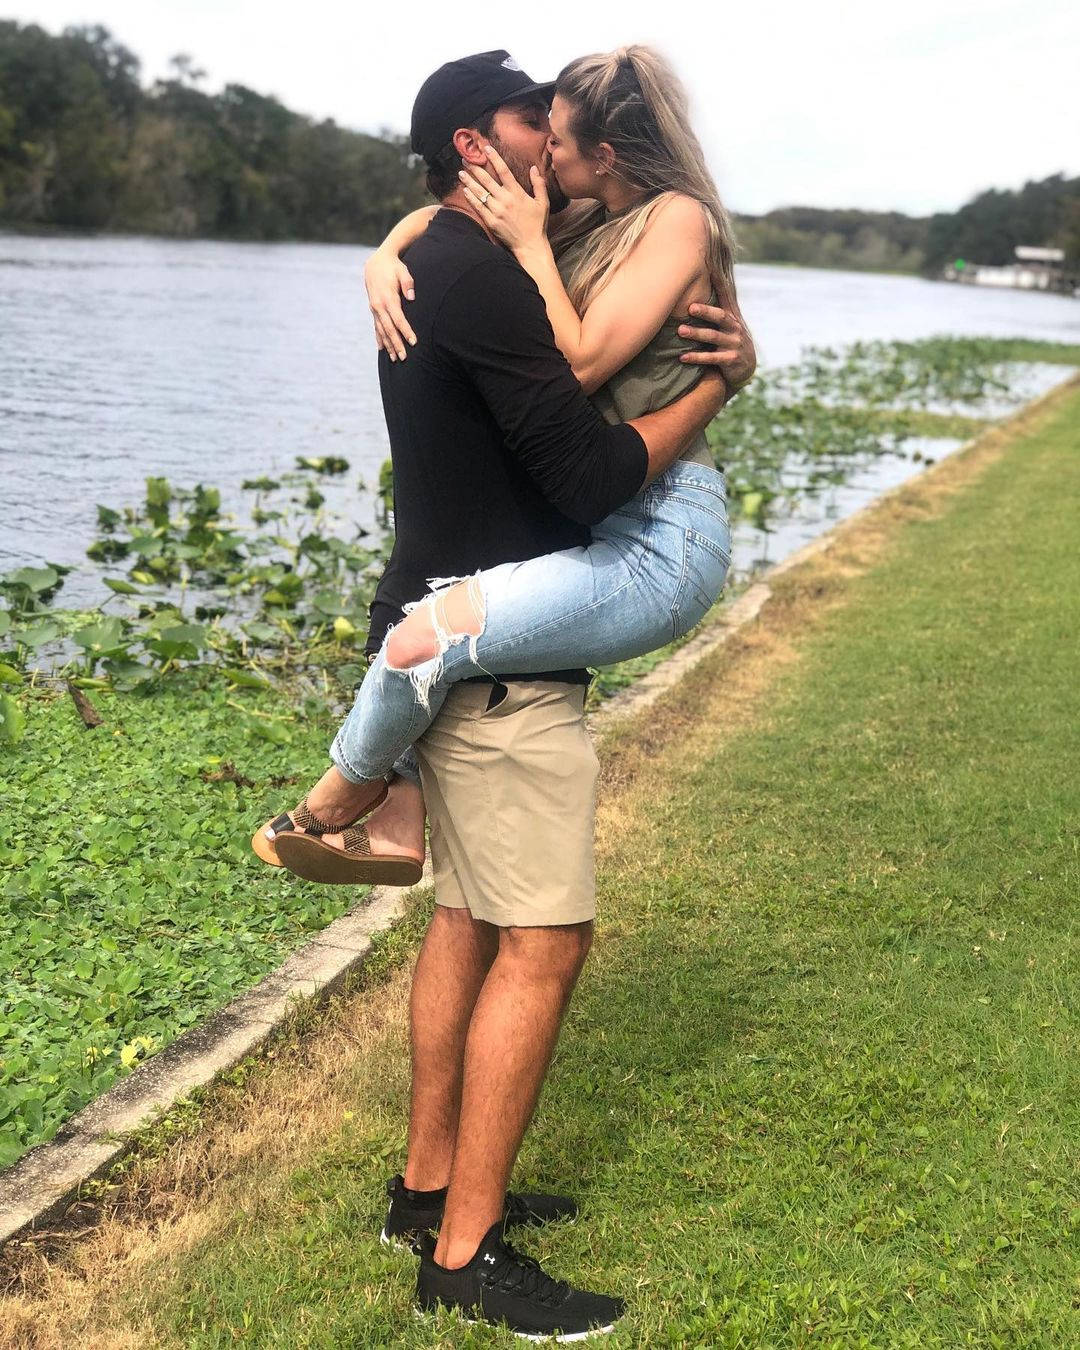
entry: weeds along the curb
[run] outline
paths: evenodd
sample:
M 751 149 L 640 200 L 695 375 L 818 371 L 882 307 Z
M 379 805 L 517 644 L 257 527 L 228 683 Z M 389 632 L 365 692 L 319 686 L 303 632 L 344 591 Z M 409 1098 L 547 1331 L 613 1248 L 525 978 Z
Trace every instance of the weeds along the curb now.
M 0 1247 L 0 1294 L 17 1288 L 21 1268 L 28 1257 L 54 1250 L 94 1229 L 109 1212 L 141 1208 L 138 1194 L 127 1189 L 127 1178 L 136 1166 L 161 1156 L 182 1140 L 200 1133 L 218 1113 L 227 1110 L 251 1083 L 300 1050 L 307 1039 L 351 997 L 381 987 L 414 956 L 426 926 L 430 878 L 401 895 L 401 910 L 391 924 L 371 936 L 370 943 L 345 972 L 338 988 L 329 994 L 323 989 L 290 998 L 280 1019 L 269 1028 L 257 1047 L 214 1075 L 213 1079 L 184 1092 L 158 1116 L 118 1136 L 100 1135 L 99 1142 L 115 1145 L 118 1153 L 98 1174 L 86 1176 L 61 1196 L 42 1194 L 39 1214 L 12 1231 Z M 30 1151 L 6 1173 L 10 1179 L 28 1159 L 47 1158 L 56 1141 L 49 1141 Z M 143 1066 L 116 1086 L 129 1086 Z M 320 947 L 320 934 L 307 946 Z M 213 1046 L 207 1046 L 204 1054 L 213 1054 Z M 91 1106 L 105 1101 L 107 1092 Z
M 154 1120 L 127 1132 L 117 1144 L 120 1153 L 96 1178 L 85 1178 L 63 1198 L 53 1196 L 48 1208 L 61 1216 L 44 1228 L 37 1216 L 12 1233 L 0 1256 L 0 1288 L 17 1285 L 21 1254 L 41 1253 L 95 1227 L 106 1212 L 139 1207 L 138 1193 L 125 1193 L 126 1180 L 137 1161 L 152 1160 L 204 1127 L 217 1111 L 224 1111 L 256 1076 L 272 1071 L 275 1061 L 303 1051 L 303 1043 L 349 996 L 379 987 L 413 957 L 426 923 L 425 891 L 417 887 L 391 925 L 371 935 L 367 950 L 357 956 L 338 991 L 293 999 L 253 1052 L 244 1054 L 204 1085 L 183 1093 Z M 887 536 L 914 511 L 932 509 L 937 499 L 961 486 L 1080 387 L 1078 375 L 1020 411 L 1007 423 L 990 429 L 913 480 L 885 494 L 773 569 L 642 682 L 652 686 L 644 703 L 634 688 L 614 697 L 596 721 L 605 734 L 603 751 L 617 753 L 641 719 L 631 716 L 677 686 L 685 674 L 756 620 L 766 602 L 786 604 L 800 588 L 801 568 L 815 557 L 829 553 L 882 516 L 877 535 Z M 308 943 L 310 949 L 327 943 L 323 933 Z M 38 1146 L 46 1157 L 50 1143 Z

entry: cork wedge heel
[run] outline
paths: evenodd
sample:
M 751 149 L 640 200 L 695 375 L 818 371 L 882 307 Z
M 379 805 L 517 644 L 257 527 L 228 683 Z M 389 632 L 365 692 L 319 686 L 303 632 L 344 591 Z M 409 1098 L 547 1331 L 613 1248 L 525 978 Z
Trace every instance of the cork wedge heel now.
M 373 853 L 366 826 L 360 824 L 337 831 L 343 835 L 344 848 L 336 848 L 309 834 L 286 833 L 278 839 L 278 856 L 288 870 L 305 879 L 325 884 L 362 884 L 404 886 L 416 884 L 422 877 L 422 864 L 408 855 Z

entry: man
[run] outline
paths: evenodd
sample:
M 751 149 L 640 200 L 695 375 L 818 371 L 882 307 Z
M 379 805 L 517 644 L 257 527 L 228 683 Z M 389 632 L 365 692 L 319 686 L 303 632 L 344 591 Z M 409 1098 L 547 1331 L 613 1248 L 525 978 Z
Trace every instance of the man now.
M 411 1004 L 412 1096 L 405 1176 L 392 1179 L 384 1240 L 407 1240 L 419 1249 L 418 1303 L 423 1310 L 442 1304 L 534 1337 L 580 1338 L 610 1329 L 623 1311 L 622 1300 L 574 1289 L 515 1253 L 504 1237 L 505 1226 L 571 1216 L 575 1202 L 551 1195 L 507 1196 L 507 1183 L 555 1045 L 562 1018 L 591 943 L 594 917 L 593 826 L 597 761 L 582 721 L 587 672 L 560 671 L 459 683 L 418 747 L 431 832 L 437 904 L 414 971 Z M 610 426 L 595 412 L 556 346 L 537 287 L 513 258 L 489 236 L 458 185 L 459 162 L 482 163 L 491 142 L 527 188 L 529 164 L 544 163 L 550 85 L 536 85 L 500 50 L 448 63 L 424 83 L 413 110 L 412 144 L 430 168 L 429 184 L 443 207 L 407 257 L 417 287 L 409 318 L 419 341 L 404 363 L 380 354 L 380 378 L 394 464 L 397 543 L 373 605 L 369 650 L 378 650 L 405 603 L 423 596 L 429 576 L 465 576 L 488 567 L 589 543 L 588 524 L 602 519 L 670 465 L 724 402 L 724 378 L 712 373 L 678 403 L 627 424 Z M 740 326 L 730 326 L 716 340 L 715 364 L 741 384 L 752 372 L 752 348 Z M 370 838 L 394 841 L 394 810 L 416 789 L 396 779 L 387 803 L 370 819 Z

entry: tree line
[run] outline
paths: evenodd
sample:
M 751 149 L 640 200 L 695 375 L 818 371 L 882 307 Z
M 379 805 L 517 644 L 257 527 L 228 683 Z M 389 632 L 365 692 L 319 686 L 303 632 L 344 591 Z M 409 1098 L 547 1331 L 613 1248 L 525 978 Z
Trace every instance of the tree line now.
M 954 212 L 914 218 L 897 212 L 883 213 L 803 207 L 782 208 L 757 217 L 737 217 L 737 234 L 745 260 L 787 262 L 804 265 L 922 273 L 938 276 L 945 264 L 960 258 L 976 263 L 1001 265 L 1013 261 L 1017 244 L 1051 245 L 1064 248 L 1073 269 L 1080 267 L 1080 177 L 1067 179 L 1061 173 L 1039 181 L 1028 182 L 1019 190 L 989 189 Z
M 425 201 L 423 179 L 402 137 L 366 135 L 296 114 L 276 100 L 234 83 L 215 95 L 198 89 L 202 74 L 187 55 L 173 58 L 173 77 L 142 88 L 138 58 L 101 26 L 69 28 L 54 37 L 38 26 L 0 20 L 0 221 L 61 227 L 141 231 L 177 236 L 377 242 L 400 216 Z
M 372 136 L 313 120 L 237 83 L 213 95 L 199 89 L 203 74 L 185 54 L 172 59 L 172 77 L 143 88 L 138 58 L 101 26 L 69 28 L 56 37 L 36 26 L 0 20 L 0 221 L 11 224 L 138 231 L 170 235 L 376 243 L 402 214 L 425 201 L 422 170 L 412 161 L 405 138 L 388 133 Z M 735 220 L 741 255 L 745 260 L 937 274 L 957 256 L 976 263 L 1008 263 L 1018 243 L 1064 246 L 1074 267 L 1080 267 L 1080 180 L 1059 174 L 1016 190 L 988 190 L 953 212 L 913 218 L 902 213 L 791 207 Z

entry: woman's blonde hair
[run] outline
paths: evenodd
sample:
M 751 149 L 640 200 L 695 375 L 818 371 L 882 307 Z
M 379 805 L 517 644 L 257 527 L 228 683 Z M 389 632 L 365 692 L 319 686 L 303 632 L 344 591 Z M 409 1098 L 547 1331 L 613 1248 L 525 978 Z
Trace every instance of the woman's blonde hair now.
M 611 145 L 615 158 L 611 172 L 632 187 L 647 193 L 644 201 L 601 225 L 602 206 L 575 221 L 574 238 L 591 229 L 589 245 L 570 279 L 568 294 L 581 314 L 638 242 L 655 210 L 677 193 L 690 197 L 702 204 L 707 230 L 707 264 L 712 284 L 722 304 L 735 304 L 734 243 L 730 219 L 706 165 L 701 146 L 688 124 L 688 100 L 683 86 L 666 61 L 651 48 L 636 44 L 608 53 L 582 57 L 566 66 L 558 76 L 555 92 L 570 104 L 569 128 L 584 153 L 593 153 L 603 141 Z

